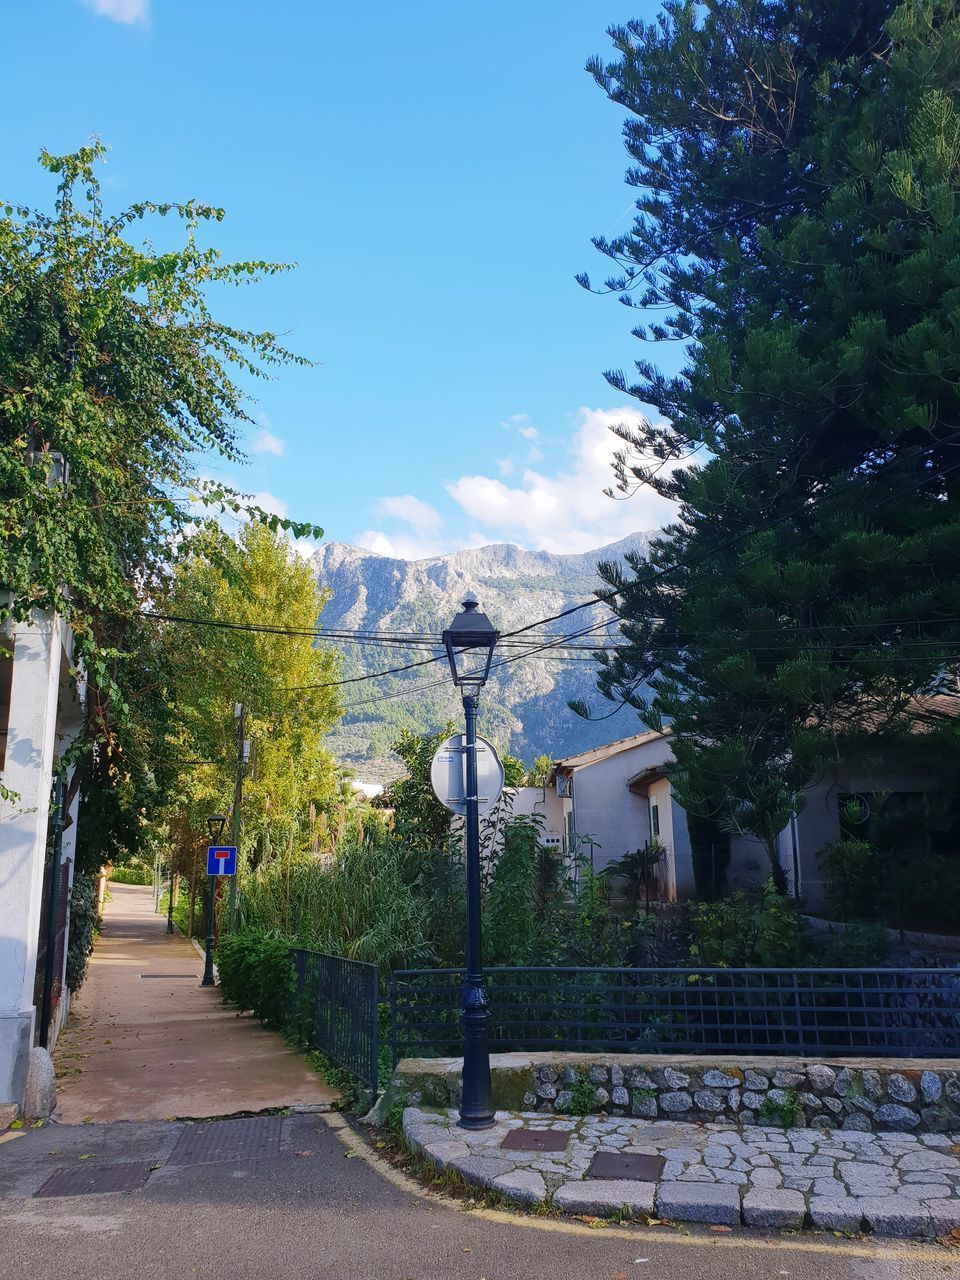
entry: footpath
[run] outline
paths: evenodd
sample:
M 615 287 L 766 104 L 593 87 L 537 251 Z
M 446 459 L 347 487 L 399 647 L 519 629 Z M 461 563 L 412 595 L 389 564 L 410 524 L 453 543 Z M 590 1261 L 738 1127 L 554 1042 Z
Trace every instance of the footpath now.
M 789 1236 L 732 1227 L 683 1229 L 627 1223 L 607 1226 L 579 1210 L 584 1219 L 501 1212 L 467 1196 L 455 1201 L 404 1176 L 369 1139 L 328 1109 L 335 1096 L 279 1037 L 224 1007 L 215 989 L 201 989 L 202 960 L 185 939 L 167 935 L 147 889 L 115 885 L 89 975 L 58 1047 L 59 1105 L 50 1123 L 0 1134 L 0 1275 L 34 1280 L 68 1274 L 72 1280 L 256 1280 L 277 1275 L 293 1280 L 625 1280 L 633 1276 L 668 1275 L 674 1280 L 754 1280 L 774 1276 L 798 1280 L 941 1280 L 960 1276 L 960 1253 L 937 1244 L 841 1238 L 815 1233 Z M 627 1145 L 598 1118 L 587 1120 L 569 1147 L 581 1165 L 586 1146 L 624 1151 Z M 538 1114 L 519 1122 L 530 1129 L 560 1125 Z M 474 1158 L 491 1173 L 498 1156 L 477 1152 Z M 509 1166 L 521 1175 L 522 1153 L 512 1152 Z M 712 1169 L 716 1152 L 703 1151 L 703 1167 Z M 439 1116 L 423 1117 L 422 1128 L 436 1129 Z M 445 1140 L 459 1144 L 461 1135 L 444 1127 Z
M 102 930 L 90 960 L 89 971 L 56 1046 L 57 1104 L 55 1119 L 68 1124 L 97 1121 L 215 1117 L 280 1108 L 320 1108 L 330 1106 L 339 1096 L 310 1069 L 303 1055 L 249 1016 L 241 1016 L 223 1004 L 217 989 L 200 987 L 204 963 L 196 948 L 179 934 L 167 935 L 165 918 L 155 913 L 150 887 L 112 884 Z

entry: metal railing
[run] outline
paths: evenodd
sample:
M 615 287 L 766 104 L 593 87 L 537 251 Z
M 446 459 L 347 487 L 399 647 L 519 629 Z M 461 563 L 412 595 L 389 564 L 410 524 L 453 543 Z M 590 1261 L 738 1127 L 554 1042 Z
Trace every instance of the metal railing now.
M 800 969 L 495 967 L 487 971 L 491 1016 L 488 1036 L 494 1052 L 544 1050 L 582 1052 L 843 1055 L 948 1056 L 960 1052 L 960 969 Z M 462 969 L 402 970 L 392 975 L 392 1057 L 458 1056 L 462 1049 L 459 1016 Z
M 303 1043 L 319 1051 L 369 1086 L 375 1095 L 377 1088 L 377 1049 L 378 971 L 375 965 L 302 949 L 293 949 L 292 956 L 295 976 L 291 1000 L 290 1023 Z

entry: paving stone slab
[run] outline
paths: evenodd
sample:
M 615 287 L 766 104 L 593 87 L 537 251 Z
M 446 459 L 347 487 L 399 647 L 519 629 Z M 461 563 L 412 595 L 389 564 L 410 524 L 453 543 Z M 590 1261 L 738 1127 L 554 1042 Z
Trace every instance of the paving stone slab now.
M 935 1233 L 939 1236 L 944 1236 L 955 1230 L 960 1229 L 960 1197 L 951 1199 L 930 1199 L 926 1201 L 926 1205 L 931 1215 Z
M 546 1184 L 541 1173 L 533 1170 L 516 1170 L 498 1176 L 491 1181 L 491 1188 L 521 1204 L 534 1205 L 542 1203 L 545 1199 L 547 1194 Z
M 412 1107 L 404 1113 L 404 1131 L 412 1145 L 436 1162 L 459 1171 L 467 1180 L 527 1205 L 552 1200 L 558 1208 L 584 1213 L 614 1213 L 625 1205 L 634 1213 L 656 1213 L 672 1220 L 727 1225 L 740 1223 L 769 1230 L 798 1229 L 807 1219 L 820 1229 L 855 1232 L 868 1228 L 879 1235 L 926 1237 L 945 1235 L 960 1225 L 960 1165 L 955 1152 L 960 1135 L 942 1135 L 937 1142 L 922 1142 L 911 1134 L 826 1133 L 812 1127 L 786 1131 L 758 1125 L 747 1131 L 717 1121 L 701 1125 L 673 1119 L 650 1123 L 634 1118 L 592 1116 L 559 1121 L 542 1117 L 543 1130 L 566 1142 L 564 1151 L 534 1152 L 499 1147 L 521 1117 L 500 1113 L 496 1127 L 475 1134 L 454 1127 L 456 1113 L 428 1113 Z M 593 1177 L 607 1163 L 607 1179 Z
M 514 1166 L 511 1161 L 477 1156 L 460 1157 L 449 1166 L 455 1169 L 466 1181 L 479 1186 L 491 1185 L 495 1178 L 514 1172 Z
M 840 1194 L 832 1195 L 815 1195 L 810 1198 L 808 1208 L 814 1226 L 828 1230 L 856 1232 L 860 1230 L 863 1215 L 860 1202 L 854 1198 Z

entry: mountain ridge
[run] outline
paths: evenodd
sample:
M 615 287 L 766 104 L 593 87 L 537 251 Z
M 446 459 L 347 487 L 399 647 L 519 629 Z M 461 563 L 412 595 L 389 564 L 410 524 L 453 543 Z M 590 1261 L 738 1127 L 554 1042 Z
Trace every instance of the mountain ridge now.
M 436 635 L 436 650 L 390 648 L 346 644 L 342 646 L 344 677 L 369 674 L 440 653 L 440 632 L 451 621 L 467 591 L 473 593 L 501 633 L 530 625 L 590 598 L 602 586 L 595 570 L 599 561 L 621 559 L 630 550 L 645 555 L 658 531 L 640 532 L 588 552 L 567 554 L 528 550 L 511 543 L 498 543 L 410 561 L 339 542 L 324 543 L 311 559 L 320 585 L 332 593 L 319 621 L 323 629 Z M 576 716 L 566 706 L 570 700 L 582 697 L 608 711 L 595 691 L 596 664 L 586 654 L 567 661 L 549 652 L 514 661 L 493 674 L 481 700 L 480 732 L 529 763 L 537 754 L 567 755 L 637 731 L 637 714 L 628 707 L 597 725 Z M 431 733 L 461 715 L 459 703 L 444 661 L 416 670 L 344 687 L 345 716 L 331 736 L 331 750 L 365 780 L 386 781 L 400 770 L 388 747 L 402 728 Z M 550 629 L 568 633 L 605 616 L 600 605 Z

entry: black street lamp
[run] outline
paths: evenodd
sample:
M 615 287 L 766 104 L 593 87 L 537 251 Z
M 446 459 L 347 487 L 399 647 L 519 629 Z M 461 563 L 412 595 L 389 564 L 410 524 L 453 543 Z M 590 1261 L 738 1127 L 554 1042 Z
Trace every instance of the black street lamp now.
M 467 912 L 466 965 L 462 1004 L 464 1045 L 460 1126 L 472 1130 L 488 1128 L 494 1124 L 487 1031 L 489 1009 L 482 970 L 481 913 L 481 880 L 476 722 L 480 691 L 486 682 L 499 633 L 479 609 L 478 600 L 469 595 L 463 600 L 463 609 L 442 636 L 455 686 L 461 689 L 466 724 L 465 745 L 466 908 Z
M 201 986 L 208 987 L 214 985 L 213 964 L 213 956 L 215 921 L 215 897 L 217 877 L 208 874 L 208 898 L 206 927 L 204 971 Z M 220 844 L 227 819 L 224 815 L 215 814 L 207 818 L 209 845 L 214 846 Z

